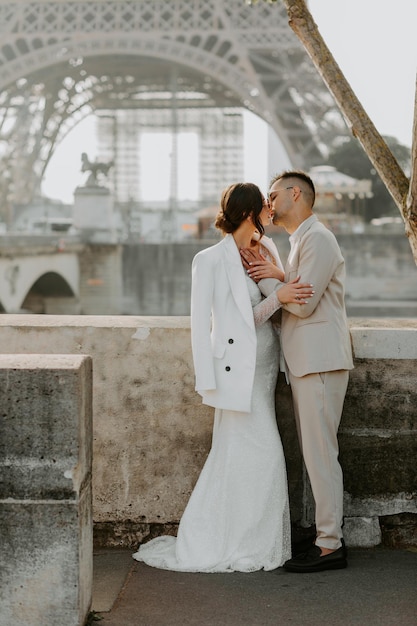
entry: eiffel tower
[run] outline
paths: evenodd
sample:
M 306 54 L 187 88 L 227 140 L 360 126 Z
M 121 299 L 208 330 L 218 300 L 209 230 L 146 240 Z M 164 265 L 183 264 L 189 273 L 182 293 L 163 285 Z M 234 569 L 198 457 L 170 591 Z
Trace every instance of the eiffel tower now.
M 74 0 L 0 0 L 0 207 L 3 211 L 8 202 L 29 202 L 39 191 L 42 178 L 56 147 L 73 127 L 85 117 L 100 109 L 113 110 L 142 107 L 160 109 L 169 106 L 165 94 L 172 90 L 173 76 L 177 86 L 176 107 L 243 107 L 258 115 L 274 129 L 294 166 L 307 169 L 323 159 L 336 138 L 347 133 L 347 128 L 331 96 L 290 27 L 284 6 L 279 2 L 273 5 L 262 1 L 252 6 L 243 0 Z

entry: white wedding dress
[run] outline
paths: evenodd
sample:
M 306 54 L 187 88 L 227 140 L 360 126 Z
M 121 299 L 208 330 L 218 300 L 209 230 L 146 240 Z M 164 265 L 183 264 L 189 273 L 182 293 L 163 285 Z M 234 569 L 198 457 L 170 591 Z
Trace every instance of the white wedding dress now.
M 284 456 L 275 416 L 275 394 L 279 357 L 279 342 L 270 320 L 271 308 L 276 308 L 276 297 L 263 300 L 257 285 L 247 276 L 248 287 L 253 307 L 257 333 L 257 359 L 252 400 L 252 414 L 216 409 L 213 428 L 212 447 L 181 519 L 177 537 L 165 536 L 158 537 L 142 545 L 132 557 L 151 566 L 163 569 L 188 572 L 250 572 L 262 569 L 272 570 L 282 565 L 291 555 L 290 522 L 286 470 Z

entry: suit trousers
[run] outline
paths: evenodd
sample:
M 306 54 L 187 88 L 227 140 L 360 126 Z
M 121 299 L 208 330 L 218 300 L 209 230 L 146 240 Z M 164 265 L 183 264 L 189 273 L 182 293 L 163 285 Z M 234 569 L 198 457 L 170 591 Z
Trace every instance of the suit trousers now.
M 300 445 L 310 482 L 315 503 L 316 528 L 317 532 L 316 545 L 334 550 L 341 545 L 343 514 L 343 474 L 338 458 L 339 450 L 337 437 L 349 376 L 348 370 L 338 370 L 311 374 L 298 378 L 290 373 L 289 378 L 291 384 L 296 424 Z

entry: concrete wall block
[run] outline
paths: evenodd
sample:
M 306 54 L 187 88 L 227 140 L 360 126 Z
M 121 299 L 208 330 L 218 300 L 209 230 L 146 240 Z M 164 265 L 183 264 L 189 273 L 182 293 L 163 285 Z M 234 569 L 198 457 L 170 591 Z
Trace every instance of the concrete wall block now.
M 0 421 L 0 498 L 61 499 L 75 498 L 91 471 L 92 449 L 91 403 L 92 369 L 90 357 L 65 355 L 1 355 L 0 360 L 0 403 L 2 410 Z
M 344 513 L 346 517 L 366 517 L 370 515 L 379 517 L 395 515 L 406 513 L 417 515 L 417 499 L 415 493 L 398 493 L 394 495 L 390 494 L 378 494 L 374 496 L 366 497 L 352 497 L 352 495 L 345 491 L 344 496 Z
M 353 497 L 365 497 L 380 494 L 397 494 L 401 492 L 414 493 L 416 486 L 416 477 L 415 460 L 417 456 L 417 437 L 397 435 L 387 436 L 357 436 L 353 434 L 342 433 L 339 437 L 340 447 L 340 461 L 344 474 L 344 489 Z
M 381 543 L 381 530 L 378 517 L 344 517 L 344 523 L 343 532 L 347 547 L 357 547 L 368 548 L 376 546 Z
M 355 369 L 351 372 L 346 402 L 344 408 L 341 429 L 373 429 L 386 430 L 388 435 L 393 432 L 408 431 L 412 429 L 417 429 L 417 392 L 415 382 L 415 373 L 410 360 L 368 359 L 356 359 L 355 364 Z
M 84 488 L 80 501 L 44 501 L 40 502 L 20 501 L 0 501 L 0 551 L 2 563 L 0 578 L 0 624 L 7 626 L 55 626 L 59 624 L 67 626 L 79 626 L 83 624 L 91 606 L 92 582 L 92 542 L 91 483 Z
M 356 358 L 409 360 L 417 358 L 417 330 L 413 324 L 407 324 L 407 320 L 404 320 L 406 324 L 397 323 L 397 328 L 393 328 L 387 333 L 387 328 L 375 327 L 357 328 L 355 333 L 352 334 L 353 346 L 354 354 Z
M 108 315 L 117 315 L 125 313 L 122 309 L 123 296 L 122 283 L 122 247 L 118 245 L 103 245 L 86 245 L 79 255 L 80 271 L 80 297 L 81 313 L 85 315 L 93 314 Z
M 0 501 L 0 551 L 2 562 L 0 589 L 0 624 L 18 626 L 79 626 L 84 623 L 90 609 L 92 592 L 92 357 L 79 355 L 17 354 L 0 356 L 0 400 L 2 408 L 0 419 L 0 473 L 2 477 Z
M 382 534 L 383 544 L 395 548 L 412 547 L 417 548 L 417 512 L 404 512 L 402 513 L 393 515 L 389 515 L 380 517 L 380 523 Z

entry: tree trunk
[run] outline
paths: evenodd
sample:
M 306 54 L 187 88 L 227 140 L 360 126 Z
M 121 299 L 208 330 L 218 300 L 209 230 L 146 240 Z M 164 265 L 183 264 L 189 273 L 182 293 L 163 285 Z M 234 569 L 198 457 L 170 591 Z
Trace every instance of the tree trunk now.
M 357 98 L 326 45 L 306 5 L 305 0 L 284 0 L 289 18 L 289 24 L 302 43 L 335 100 L 345 118 L 352 133 L 359 141 L 394 200 L 400 211 L 405 223 L 405 229 L 413 254 L 414 259 L 417 265 L 417 139 L 417 85 L 416 89 L 416 105 L 414 119 L 412 158 L 412 169 L 411 184 L 383 139 L 368 116 Z
M 405 215 L 406 232 L 412 248 L 414 257 L 417 264 L 417 249 L 415 233 L 417 229 L 417 76 L 416 79 L 415 102 L 414 112 L 413 133 L 411 160 L 411 170 L 409 191 L 406 202 Z

